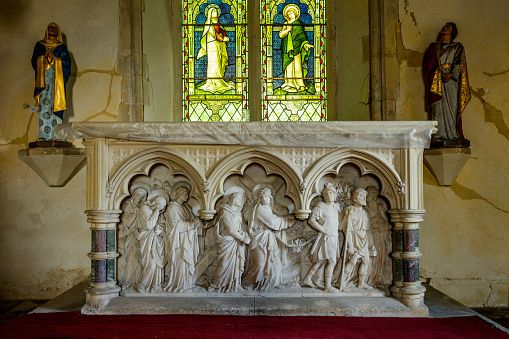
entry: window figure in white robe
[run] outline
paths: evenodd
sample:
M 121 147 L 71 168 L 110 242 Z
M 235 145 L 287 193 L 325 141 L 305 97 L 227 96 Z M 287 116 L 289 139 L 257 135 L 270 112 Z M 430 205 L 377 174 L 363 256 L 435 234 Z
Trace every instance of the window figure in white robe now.
M 227 82 L 223 79 L 228 61 L 228 56 L 226 46 L 226 42 L 230 41 L 224 29 L 219 23 L 219 17 L 221 13 L 220 7 L 214 4 L 209 4 L 205 10 L 206 20 L 202 36 L 200 42 L 201 47 L 197 55 L 197 59 L 207 56 L 207 79 L 204 84 L 198 86 L 199 89 L 213 93 L 222 93 L 235 88 L 234 82 Z

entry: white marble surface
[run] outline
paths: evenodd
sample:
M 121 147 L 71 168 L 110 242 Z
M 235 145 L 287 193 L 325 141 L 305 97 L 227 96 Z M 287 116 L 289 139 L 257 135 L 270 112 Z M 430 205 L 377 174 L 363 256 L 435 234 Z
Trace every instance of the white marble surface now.
M 213 123 L 205 122 L 176 123 L 132 122 L 113 123 L 109 122 L 80 122 L 68 123 L 56 126 L 55 131 L 55 137 L 61 139 L 72 139 L 106 137 L 137 141 L 152 141 L 177 144 L 253 145 L 316 147 L 392 148 L 429 148 L 431 136 L 435 129 L 435 121 L 364 121 L 358 122 L 333 121 L 329 122 L 257 122 L 237 123 L 217 122 Z

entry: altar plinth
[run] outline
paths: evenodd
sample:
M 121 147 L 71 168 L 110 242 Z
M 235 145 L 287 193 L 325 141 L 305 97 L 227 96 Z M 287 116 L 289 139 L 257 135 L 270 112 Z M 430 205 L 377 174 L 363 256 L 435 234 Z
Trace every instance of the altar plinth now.
M 56 136 L 63 139 L 84 138 L 87 155 L 87 216 L 92 226 L 91 277 L 84 313 L 137 313 L 117 305 L 128 298 L 139 303 L 152 298 L 143 308 L 144 313 L 176 313 L 175 307 L 163 307 L 171 300 L 207 300 L 218 307 L 207 306 L 204 313 L 232 314 L 219 299 L 230 298 L 240 305 L 259 299 L 267 301 L 267 309 L 258 314 L 274 314 L 276 304 L 286 300 L 292 305 L 285 314 L 314 314 L 331 313 L 355 315 L 360 312 L 340 310 L 340 305 L 354 305 L 357 297 L 366 311 L 370 306 L 396 303 L 399 316 L 427 316 L 427 307 L 423 304 L 424 288 L 419 281 L 419 225 L 423 217 L 423 149 L 428 148 L 435 122 L 405 122 L 155 123 L 74 123 L 57 126 Z M 352 217 L 346 221 L 356 210 L 367 217 L 362 225 Z M 318 230 L 324 222 L 334 225 L 334 231 Z M 191 306 L 177 313 L 197 313 Z M 248 311 L 237 314 L 254 314 L 248 306 Z M 334 194 L 325 195 L 325 187 Z M 330 255 L 331 245 L 337 255 Z M 263 265 L 258 271 L 253 265 Z

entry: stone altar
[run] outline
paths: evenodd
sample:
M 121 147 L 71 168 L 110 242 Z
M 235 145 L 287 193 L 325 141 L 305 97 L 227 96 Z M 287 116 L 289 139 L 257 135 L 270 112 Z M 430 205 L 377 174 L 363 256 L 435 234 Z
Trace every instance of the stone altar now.
M 435 123 L 417 122 L 221 123 L 73 123 L 56 128 L 58 137 L 67 139 L 84 138 L 87 155 L 87 216 L 92 229 L 91 279 L 87 294 L 87 308 L 103 310 L 114 297 L 245 297 L 304 298 L 308 297 L 339 298 L 353 296 L 397 299 L 410 309 L 423 308 L 424 289 L 419 280 L 419 224 L 424 214 L 422 184 L 423 149 L 428 147 Z M 316 206 L 327 209 L 324 217 L 315 216 Z M 364 192 L 360 204 L 356 192 L 360 189 Z M 351 211 L 345 228 L 345 211 Z M 311 211 L 317 223 L 309 222 Z M 311 269 L 314 275 L 306 279 Z M 319 227 L 327 222 L 327 229 Z

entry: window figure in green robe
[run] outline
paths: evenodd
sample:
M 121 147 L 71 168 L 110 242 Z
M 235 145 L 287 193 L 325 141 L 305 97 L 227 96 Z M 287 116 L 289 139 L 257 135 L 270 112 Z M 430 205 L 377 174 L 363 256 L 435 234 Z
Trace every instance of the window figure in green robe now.
M 283 15 L 286 20 L 278 36 L 282 39 L 283 68 L 285 80 L 281 88 L 287 92 L 294 93 L 304 91 L 306 87 L 303 80 L 307 74 L 307 69 L 302 66 L 306 65 L 311 52 L 310 49 L 314 47 L 307 39 L 303 24 L 298 19 L 300 16 L 300 9 L 297 5 L 289 4 L 283 10 Z

